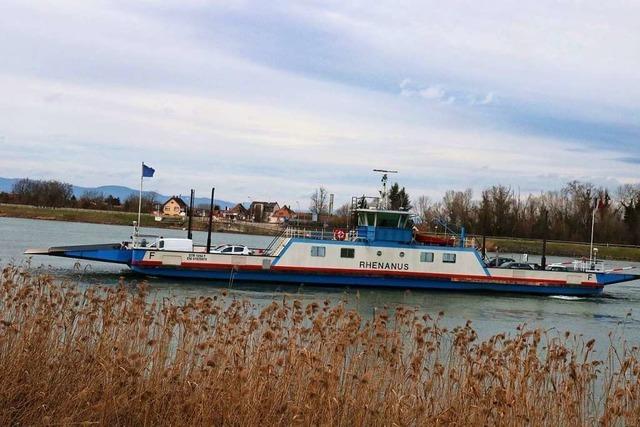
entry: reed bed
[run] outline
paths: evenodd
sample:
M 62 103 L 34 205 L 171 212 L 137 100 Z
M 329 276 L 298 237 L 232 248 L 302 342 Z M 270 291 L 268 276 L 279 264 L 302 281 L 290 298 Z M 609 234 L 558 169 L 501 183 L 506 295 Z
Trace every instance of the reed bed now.
M 379 312 L 369 320 L 340 304 L 325 302 L 306 304 L 285 297 L 258 311 L 251 303 L 227 297 L 223 291 L 217 296 L 196 298 L 178 303 L 171 299 L 154 300 L 143 286 L 93 287 L 83 290 L 45 275 L 32 276 L 25 268 L 4 267 L 0 281 L 0 425 L 61 425 L 84 424 L 113 425 L 461 425 L 635 425 L 640 419 L 640 361 L 637 347 L 611 348 L 604 361 L 593 360 L 594 340 L 586 341 L 569 333 L 562 336 L 524 327 L 480 341 L 470 323 L 448 330 L 439 324 L 440 316 L 431 317 L 403 307 Z

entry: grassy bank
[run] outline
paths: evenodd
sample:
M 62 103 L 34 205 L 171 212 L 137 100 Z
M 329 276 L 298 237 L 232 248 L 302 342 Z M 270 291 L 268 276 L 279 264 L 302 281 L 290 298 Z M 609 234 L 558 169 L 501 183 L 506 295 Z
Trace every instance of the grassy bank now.
M 525 253 L 539 255 L 542 253 L 542 242 L 528 239 L 504 238 L 491 238 L 487 240 L 487 249 L 490 256 L 498 248 L 500 253 Z M 600 244 L 594 244 L 594 247 L 598 248 L 598 257 L 602 259 L 635 261 L 640 263 L 640 248 L 635 247 Z M 564 256 L 574 258 L 589 257 L 590 248 L 589 244 L 572 242 L 552 242 L 547 242 L 547 255 Z
M 27 272 L 6 266 L 0 279 L 0 424 L 4 425 L 68 425 L 75 424 L 122 425 L 429 425 L 592 425 L 635 424 L 640 417 L 640 361 L 637 348 L 620 348 L 605 361 L 592 360 L 593 342 L 574 335 L 519 329 L 480 341 L 469 322 L 450 331 L 438 325 L 439 316 L 418 315 L 413 310 L 398 308 L 393 312 L 381 312 L 368 321 L 341 305 L 318 302 L 304 306 L 298 301 L 285 298 L 256 313 L 249 301 L 226 301 L 224 292 L 215 297 L 192 298 L 180 304 L 167 299 L 152 301 L 143 288 L 90 288 L 84 292 L 46 276 L 31 277 Z M 618 357 L 620 369 L 613 369 Z
M 23 218 L 69 221 L 130 226 L 137 217 L 137 213 L 114 211 L 106 211 L 60 208 L 46 208 L 20 205 L 0 204 L 0 216 Z M 489 254 L 495 251 L 496 245 L 501 253 L 525 253 L 537 255 L 541 254 L 542 242 L 529 239 L 505 238 L 488 238 L 487 243 Z M 214 222 L 214 232 L 228 232 L 274 236 L 280 233 L 281 229 L 263 224 Z M 606 259 L 626 260 L 640 262 L 640 248 L 611 245 L 595 244 L 599 251 L 599 257 Z M 547 255 L 563 256 L 577 258 L 589 256 L 589 245 L 583 243 L 555 242 L 547 243 Z M 141 218 L 142 227 L 149 227 L 182 229 L 187 227 L 187 221 L 170 221 L 156 222 L 153 215 L 143 214 Z M 193 229 L 197 230 L 206 231 L 208 223 L 201 218 L 194 218 Z
M 47 220 L 51 220 L 105 224 L 131 226 L 133 221 L 137 221 L 137 213 L 131 212 L 90 210 L 86 209 L 62 208 L 50 208 L 22 205 L 0 204 L 0 216 L 8 217 Z M 230 223 L 214 222 L 214 232 L 231 232 L 264 235 L 275 235 L 280 232 L 276 228 L 248 223 Z M 182 229 L 187 227 L 187 220 L 167 220 L 160 222 L 155 221 L 155 216 L 148 214 L 141 214 L 141 226 L 148 227 Z M 208 222 L 200 218 L 193 218 L 193 230 L 207 231 Z

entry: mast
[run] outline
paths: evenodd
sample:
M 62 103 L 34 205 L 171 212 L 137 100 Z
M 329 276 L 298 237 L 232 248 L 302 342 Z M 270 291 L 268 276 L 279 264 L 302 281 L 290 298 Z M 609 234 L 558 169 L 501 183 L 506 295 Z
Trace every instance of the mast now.
M 206 248 L 206 252 L 209 253 L 211 248 L 211 243 L 212 223 L 213 215 L 214 203 L 215 187 L 213 187 L 211 193 L 211 197 L 209 214 L 208 225 L 208 232 Z
M 399 173 L 395 170 L 373 169 L 374 172 L 378 172 L 383 174 L 381 180 L 382 184 L 381 199 L 380 203 L 378 203 L 378 209 L 382 209 L 386 210 L 389 209 L 389 203 L 387 189 L 388 174 L 393 173 Z
M 194 202 L 195 190 L 191 188 L 190 199 L 188 217 L 188 239 L 192 239 L 192 219 L 194 206 Z

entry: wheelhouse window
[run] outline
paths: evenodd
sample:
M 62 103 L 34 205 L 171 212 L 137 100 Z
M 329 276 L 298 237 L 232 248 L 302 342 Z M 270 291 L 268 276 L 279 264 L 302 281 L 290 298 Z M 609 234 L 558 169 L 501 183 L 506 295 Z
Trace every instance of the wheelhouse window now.
M 443 253 L 443 262 L 446 263 L 455 263 L 456 261 L 456 254 L 454 253 Z
M 354 258 L 355 254 L 355 249 L 353 248 L 341 248 L 340 254 L 341 258 Z
M 326 248 L 323 246 L 312 246 L 311 249 L 311 256 L 316 257 L 325 257 L 326 253 Z
M 421 252 L 420 255 L 420 262 L 430 262 L 428 263 L 434 262 L 434 253 L 432 252 Z

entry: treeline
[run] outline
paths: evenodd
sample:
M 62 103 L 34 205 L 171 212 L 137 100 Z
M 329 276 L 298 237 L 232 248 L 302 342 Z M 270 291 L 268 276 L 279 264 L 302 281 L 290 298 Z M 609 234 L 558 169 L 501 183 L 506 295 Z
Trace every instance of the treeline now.
M 534 238 L 540 239 L 545 237 L 556 240 L 579 241 L 590 241 L 592 212 L 596 211 L 595 240 L 601 242 L 632 244 L 640 245 L 640 185 L 626 185 L 619 187 L 613 195 L 608 189 L 586 182 L 572 181 L 558 191 L 549 191 L 520 198 L 510 187 L 499 185 L 493 186 L 482 191 L 479 199 L 475 199 L 472 189 L 461 191 L 447 191 L 440 201 L 434 201 L 424 195 L 417 199 L 413 209 L 432 231 L 442 231 L 444 223 L 457 231 L 463 226 L 470 233 L 496 236 Z
M 139 201 L 138 195 L 133 194 L 122 201 L 118 198 L 95 191 L 87 191 L 77 198 L 73 193 L 73 188 L 71 184 L 53 180 L 41 180 L 21 179 L 14 184 L 10 193 L 0 192 L 0 202 L 30 205 L 44 207 L 58 208 L 62 207 L 83 209 L 114 210 L 137 212 Z M 144 194 L 142 200 L 142 212 L 151 212 L 158 202 L 153 194 Z

